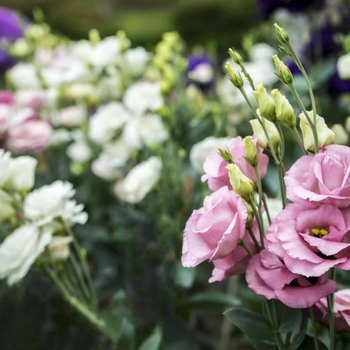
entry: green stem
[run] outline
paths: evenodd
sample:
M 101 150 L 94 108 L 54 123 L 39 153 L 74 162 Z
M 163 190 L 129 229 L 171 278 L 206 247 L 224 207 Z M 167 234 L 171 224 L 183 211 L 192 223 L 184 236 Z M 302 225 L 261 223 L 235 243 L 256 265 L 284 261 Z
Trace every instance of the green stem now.
M 268 302 L 265 298 L 264 300 L 266 309 L 268 317 L 269 320 L 273 330 L 275 339 L 276 342 L 279 350 L 286 350 L 286 347 L 280 334 L 278 328 L 279 328 L 277 322 L 276 315 L 276 311 L 273 303 L 273 311 L 274 315 L 271 314 L 270 307 Z
M 261 248 L 256 238 L 252 229 L 253 228 L 249 228 L 247 229 L 249 233 L 249 234 L 253 241 L 258 251 L 262 250 L 261 249 Z
M 295 128 L 297 127 L 295 127 L 291 129 L 293 134 L 295 138 L 302 150 L 304 154 L 308 154 L 306 150 L 305 151 L 303 141 L 297 129 Z
M 281 163 L 277 165 L 278 171 L 279 179 L 281 194 L 283 209 L 286 207 L 287 203 L 286 194 L 286 190 L 284 180 L 285 170 L 284 172 L 284 167 L 283 163 Z
M 280 122 L 277 119 L 274 123 L 280 136 L 281 142 L 281 147 L 280 162 L 283 162 L 285 154 L 285 141 L 283 132 L 281 126 Z
M 269 225 L 271 224 L 271 218 L 267 203 L 265 194 L 263 194 L 262 201 L 263 199 L 264 207 L 266 212 Z
M 264 228 L 262 220 L 262 218 L 259 212 L 255 206 L 253 202 L 249 202 L 249 204 L 251 207 L 253 211 L 254 215 L 256 218 L 258 224 L 260 239 L 260 243 L 262 248 L 264 248 Z
M 250 257 L 254 256 L 253 255 L 250 249 L 243 240 L 239 240 L 238 244 L 242 246 L 247 252 Z
M 312 131 L 314 140 L 315 148 L 315 153 L 317 153 L 319 149 L 318 136 L 316 128 L 316 123 L 313 123 L 310 118 L 307 111 L 296 90 L 293 84 L 293 83 L 289 85 L 289 86 L 293 94 L 296 99 L 298 104 L 306 118 L 309 124 Z
M 330 350 L 335 350 L 335 336 L 334 317 L 334 293 L 332 293 L 327 296 L 327 301 L 329 320 L 329 334 L 330 346 Z M 329 274 L 331 279 L 335 281 L 336 277 L 336 272 L 335 268 L 332 268 Z
M 77 311 L 89 321 L 91 325 L 92 325 L 99 331 L 103 334 L 113 343 L 114 341 L 113 337 L 109 331 L 106 324 L 104 320 L 100 319 L 97 315 L 75 297 L 70 295 L 64 284 L 62 283 L 54 270 L 47 265 L 44 265 L 44 268 L 53 281 L 56 285 L 65 300 Z
M 315 350 L 319 350 L 319 346 L 317 330 L 316 325 L 315 317 L 313 307 L 309 307 L 309 312 L 311 320 L 312 326 L 314 337 Z
M 242 70 L 242 71 L 244 75 L 247 79 L 253 91 L 255 90 L 255 86 L 253 81 L 250 75 L 247 71 L 245 67 L 241 62 L 239 65 Z

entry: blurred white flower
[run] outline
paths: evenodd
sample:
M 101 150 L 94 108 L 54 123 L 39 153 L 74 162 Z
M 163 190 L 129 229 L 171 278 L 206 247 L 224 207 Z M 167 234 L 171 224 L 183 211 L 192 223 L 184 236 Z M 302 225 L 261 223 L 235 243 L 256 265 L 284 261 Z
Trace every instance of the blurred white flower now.
M 337 67 L 338 73 L 341 79 L 346 80 L 350 79 L 350 53 L 339 57 L 337 64 Z
M 25 107 L 33 109 L 37 109 L 42 107 L 45 106 L 47 98 L 47 94 L 44 90 L 36 89 L 30 89 L 26 90 L 20 90 L 16 92 L 16 103 L 21 107 Z
M 65 143 L 69 142 L 72 139 L 71 134 L 67 129 L 61 128 L 59 129 L 55 129 L 53 132 L 52 137 L 50 143 L 51 145 L 56 146 Z
M 37 89 L 41 87 L 40 81 L 37 74 L 36 68 L 33 64 L 25 63 L 17 63 L 9 72 L 9 76 L 12 83 L 17 89 L 21 89 L 32 88 Z
M 97 93 L 101 98 L 103 100 L 110 100 L 119 99 L 122 95 L 123 92 L 122 87 L 122 82 L 120 74 L 117 72 L 112 75 L 111 75 L 103 77 L 99 80 L 97 87 L 96 85 Z
M 82 125 L 83 123 L 87 118 L 87 111 L 85 107 L 81 105 L 74 105 L 76 106 L 71 106 L 61 109 L 58 113 L 57 120 L 58 124 L 69 128 L 77 127 Z
M 195 81 L 199 83 L 206 84 L 210 82 L 214 79 L 214 71 L 213 66 L 209 63 L 201 63 L 196 66 L 188 75 L 190 79 Z
M 116 64 L 119 62 L 121 45 L 117 37 L 113 36 L 106 38 L 99 42 L 94 46 L 93 46 L 91 51 L 90 56 L 87 57 L 90 64 L 98 68 L 102 68 L 106 66 Z
M 161 174 L 162 162 L 158 157 L 152 156 L 147 160 L 135 166 L 127 175 L 124 179 L 116 183 L 114 188 L 114 192 L 118 198 L 125 202 L 132 203 L 138 203 L 144 199 L 149 192 L 159 180 Z
M 0 223 L 4 222 L 6 220 L 11 218 L 15 214 L 15 210 L 12 204 L 13 204 L 13 199 L 9 194 L 4 191 L 0 189 Z
M 159 83 L 145 81 L 141 81 L 133 84 L 129 86 L 124 95 L 123 101 L 126 107 L 133 112 L 138 117 L 142 116 L 145 112 L 150 111 L 155 111 L 161 107 L 164 103 L 163 97 L 162 97 L 160 85 Z
M 88 161 L 92 156 L 92 152 L 90 148 L 87 143 L 83 140 L 79 140 L 81 141 L 76 141 L 70 144 L 67 148 L 67 154 L 71 159 L 73 161 L 79 163 L 84 163 Z
M 129 113 L 125 109 L 121 103 L 115 102 L 109 102 L 109 103 L 98 108 L 94 115 L 91 117 L 89 125 L 89 136 L 95 143 L 102 144 L 111 140 L 116 136 L 116 131 L 120 129 L 129 118 Z
M 138 47 L 133 49 L 129 49 L 124 55 L 124 63 L 123 67 L 126 72 L 132 75 L 138 75 L 142 74 L 150 58 L 150 53 L 145 50 L 146 49 L 142 47 Z
M 266 198 L 267 206 L 269 211 L 271 222 L 282 210 L 282 200 L 279 198 L 269 198 L 268 197 Z M 266 211 L 263 214 L 263 219 L 265 231 L 268 229 L 269 225 L 267 216 Z
M 251 61 L 256 62 L 261 61 L 259 60 L 270 61 L 272 62 L 272 57 L 275 53 L 276 55 L 276 50 L 272 47 L 269 45 L 265 43 L 260 43 L 253 45 L 250 50 L 249 54 Z
M 24 215 L 27 220 L 34 222 L 38 225 L 44 225 L 50 223 L 55 219 L 60 218 L 68 224 L 78 223 L 83 224 L 87 222 L 87 214 L 83 210 L 83 205 L 76 203 L 76 201 L 71 199 L 75 193 L 72 183 L 60 181 L 56 181 L 51 184 L 43 186 L 40 188 L 33 191 L 25 198 L 23 206 Z
M 145 145 L 149 147 L 153 144 L 160 144 L 164 142 L 164 141 L 168 139 L 168 133 L 164 125 L 160 116 L 156 114 L 146 114 L 137 120 L 138 122 L 138 126 L 139 132 L 141 139 Z
M 50 255 L 50 259 L 54 260 L 52 261 L 64 260 L 68 258 L 70 253 L 69 245 L 73 240 L 73 238 L 68 236 L 63 237 L 59 236 L 55 236 L 57 237 L 53 237 L 49 245 L 48 246 L 48 251 Z
M 222 138 L 218 138 L 211 136 L 206 138 L 202 141 L 195 144 L 192 148 L 190 152 L 189 158 L 192 166 L 198 173 L 204 173 L 203 168 L 203 164 L 206 158 L 213 149 L 220 147 L 225 148 L 228 144 L 231 138 L 226 137 Z
M 52 228 L 48 227 L 42 227 L 40 228 L 34 225 L 27 224 L 27 225 L 22 226 L 9 235 L 0 246 L 0 279 L 6 279 L 9 286 L 21 280 L 27 273 L 31 266 L 49 243 L 51 242 L 52 236 Z

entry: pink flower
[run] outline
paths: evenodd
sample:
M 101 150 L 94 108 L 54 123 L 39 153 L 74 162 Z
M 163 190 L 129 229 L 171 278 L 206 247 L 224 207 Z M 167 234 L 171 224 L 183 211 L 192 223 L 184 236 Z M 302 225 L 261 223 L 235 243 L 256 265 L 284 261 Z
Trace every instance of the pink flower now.
M 0 90 L 0 104 L 3 104 L 11 106 L 13 105 L 15 101 L 14 94 L 10 91 L 4 90 Z
M 330 145 L 321 149 L 315 156 L 307 155 L 300 158 L 291 168 L 286 174 L 285 180 L 287 191 L 287 198 L 293 201 L 306 201 L 321 204 L 331 204 L 340 207 L 347 207 L 350 203 L 350 150 L 348 146 Z
M 264 296 L 268 299 L 277 299 L 289 307 L 296 308 L 306 308 L 313 305 L 322 298 L 335 291 L 337 286 L 335 282 L 327 279 L 326 274 L 316 278 L 309 279 L 304 276 L 293 273 L 286 266 L 281 258 L 276 254 L 265 249 L 251 258 L 248 264 L 246 274 L 246 279 L 249 287 L 256 293 Z
M 208 186 L 213 192 L 224 186 L 230 186 L 229 176 L 226 167 L 228 163 L 223 160 L 218 150 L 214 149 L 207 157 L 203 165 L 203 168 L 206 174 L 201 177 L 202 181 L 208 180 Z M 233 162 L 237 165 L 244 174 L 254 182 L 256 182 L 256 178 L 253 167 L 244 159 L 246 154 L 244 144 L 242 138 L 239 136 L 232 139 L 228 145 L 227 150 L 231 153 Z M 259 152 L 258 159 L 258 169 L 261 179 L 266 175 L 268 162 L 268 157 L 262 153 L 263 149 L 258 147 Z M 256 136 L 252 136 L 253 144 L 257 145 L 257 140 Z
M 49 144 L 51 139 L 52 133 L 52 128 L 50 124 L 46 121 L 39 118 L 35 116 L 32 116 L 19 123 L 14 125 L 9 129 L 7 137 L 7 146 L 17 152 L 22 153 L 35 152 L 40 151 L 46 148 Z
M 288 205 L 276 218 L 272 223 L 266 236 L 266 248 L 282 258 L 286 266 L 292 273 L 302 275 L 308 277 L 319 277 L 335 266 L 350 271 L 350 208 L 342 210 L 334 206 L 325 204 L 318 207 L 308 204 L 308 206 L 298 203 L 294 203 Z
M 17 104 L 21 107 L 25 107 L 30 108 L 36 110 L 45 106 L 47 99 L 46 93 L 42 90 L 23 90 L 16 93 L 16 100 Z
M 212 273 L 212 276 L 209 280 L 210 283 L 223 280 L 231 276 L 245 273 L 247 265 L 251 257 L 249 255 L 245 249 L 240 245 L 238 245 L 235 250 L 226 257 L 222 259 L 213 260 L 214 269 Z M 242 239 L 248 247 L 253 254 L 257 253 L 256 252 L 256 247 L 247 230 L 245 235 Z M 256 226 L 254 232 L 258 232 Z
M 223 187 L 205 198 L 203 207 L 198 210 L 194 210 L 191 216 L 187 222 L 184 234 L 182 254 L 182 263 L 184 267 L 193 267 L 206 260 L 214 261 L 228 257 L 236 248 L 239 240 L 243 238 L 245 234 L 245 228 L 247 216 L 247 210 L 240 196 L 227 188 L 229 187 Z
M 346 289 L 335 292 L 334 297 L 334 306 L 335 328 L 338 331 L 350 331 L 350 289 Z M 326 298 L 322 298 L 319 302 L 314 305 L 315 317 L 318 322 L 327 326 L 328 326 L 329 322 L 328 309 L 327 302 Z

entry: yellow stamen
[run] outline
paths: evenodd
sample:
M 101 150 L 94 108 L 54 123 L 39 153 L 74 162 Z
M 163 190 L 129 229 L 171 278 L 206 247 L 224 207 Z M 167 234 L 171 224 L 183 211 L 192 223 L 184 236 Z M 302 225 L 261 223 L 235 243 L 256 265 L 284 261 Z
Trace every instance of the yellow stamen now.
M 324 229 L 325 228 L 320 229 L 316 228 L 312 228 L 311 231 L 311 232 L 313 235 L 318 237 L 321 238 L 329 233 L 328 230 Z

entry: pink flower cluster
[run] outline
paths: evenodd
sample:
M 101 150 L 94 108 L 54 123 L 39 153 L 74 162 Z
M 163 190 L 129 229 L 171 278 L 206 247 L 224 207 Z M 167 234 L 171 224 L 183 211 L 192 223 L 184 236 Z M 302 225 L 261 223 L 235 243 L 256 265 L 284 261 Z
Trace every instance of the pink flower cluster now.
M 249 257 L 247 251 L 239 244 L 242 240 L 254 255 L 257 248 L 247 230 L 246 225 L 248 213 L 247 208 L 240 196 L 232 190 L 227 169 L 227 164 L 220 155 L 218 150 L 214 149 L 205 160 L 203 167 L 206 174 L 202 176 L 203 181 L 208 180 L 208 186 L 214 192 L 205 198 L 203 207 L 193 212 L 186 225 L 184 233 L 182 263 L 186 267 L 193 267 L 207 260 L 213 263 L 214 269 L 209 282 L 221 281 L 235 274 L 241 274 L 245 272 Z M 256 178 L 253 167 L 245 159 L 245 147 L 241 137 L 237 137 L 231 140 L 227 148 L 230 152 L 234 162 L 246 176 L 255 182 Z M 268 157 L 262 153 L 262 149 L 258 148 L 260 152 L 258 158 L 258 169 L 261 177 L 265 176 L 268 163 Z M 254 234 L 258 236 L 257 226 L 253 225 Z M 255 136 L 252 141 L 256 144 Z
M 265 238 L 265 249 L 251 259 L 247 268 L 246 278 L 250 288 L 269 299 L 278 299 L 290 307 L 304 308 L 309 307 L 336 290 L 337 286 L 335 282 L 327 279 L 327 273 L 332 267 L 350 271 L 350 150 L 347 146 L 330 145 L 323 148 L 314 156 L 308 155 L 301 157 L 286 174 L 285 179 L 287 198 L 293 201 L 275 219 L 272 223 Z
M 0 137 L 1 147 L 20 153 L 31 153 L 40 151 L 44 149 L 49 145 L 53 131 L 50 123 L 39 116 L 39 110 L 46 104 L 46 97 L 42 91 L 36 91 L 20 92 L 16 95 L 9 91 L 0 91 Z

